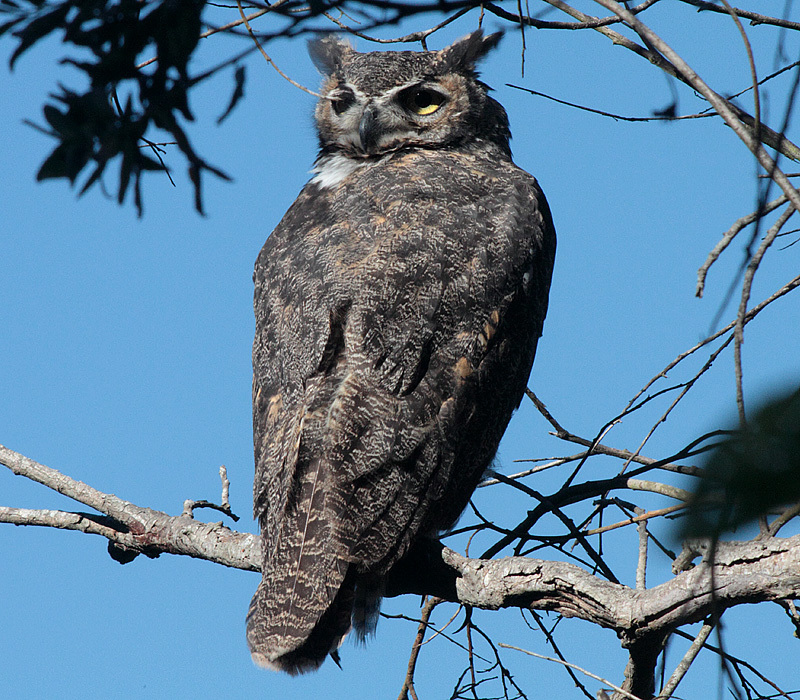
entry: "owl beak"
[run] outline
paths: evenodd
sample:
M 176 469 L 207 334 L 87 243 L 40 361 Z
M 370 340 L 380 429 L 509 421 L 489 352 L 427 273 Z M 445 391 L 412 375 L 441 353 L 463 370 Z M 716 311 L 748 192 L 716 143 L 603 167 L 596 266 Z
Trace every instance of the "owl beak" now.
M 377 108 L 373 105 L 368 105 L 365 109 L 360 120 L 358 132 L 362 148 L 367 153 L 371 152 L 375 147 L 381 134 L 381 131 L 377 116 Z

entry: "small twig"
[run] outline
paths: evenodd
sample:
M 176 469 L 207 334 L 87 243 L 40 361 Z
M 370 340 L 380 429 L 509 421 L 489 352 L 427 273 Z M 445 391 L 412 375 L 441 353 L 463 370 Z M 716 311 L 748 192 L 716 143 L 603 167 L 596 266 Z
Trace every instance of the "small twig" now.
M 521 40 L 521 55 L 520 59 L 521 63 L 521 77 L 524 77 L 526 43 L 525 32 L 525 23 L 523 19 L 522 5 L 521 0 L 517 0 L 517 7 L 519 19 L 519 25 Z
M 629 478 L 626 483 L 627 488 L 634 490 L 645 491 L 659 494 L 667 496 L 676 500 L 687 502 L 692 498 L 692 494 L 688 491 L 671 485 L 651 481 Z
M 725 0 L 721 0 L 737 27 L 742 37 L 748 59 L 751 74 L 754 106 L 754 116 L 753 135 L 756 140 L 760 140 L 761 114 L 759 83 L 751 44 L 738 16 L 737 11 Z
M 800 30 L 800 23 L 780 18 L 773 17 L 737 8 L 732 8 L 737 15 L 749 20 L 751 25 L 766 24 L 796 30 Z M 682 0 L 680 1 L 703 10 L 725 14 L 728 10 L 705 0 Z
M 783 526 L 798 515 L 800 514 L 800 502 L 794 505 L 789 507 L 770 524 L 768 530 L 768 535 L 774 537 L 780 530 Z
M 741 349 L 747 314 L 747 307 L 751 292 L 754 277 L 767 250 L 772 244 L 782 228 L 795 212 L 795 204 L 790 204 L 782 213 L 775 223 L 771 226 L 758 249 L 752 256 L 748 263 L 742 286 L 742 293 L 734 333 L 734 356 L 736 383 L 736 398 L 740 424 L 744 428 L 746 424 L 746 419 L 744 403 L 742 358 Z
M 773 211 L 788 201 L 785 195 L 781 196 L 766 204 L 760 209 L 740 218 L 725 232 L 720 240 L 710 252 L 706 260 L 698 271 L 698 278 L 696 290 L 696 296 L 700 299 L 703 295 L 707 274 L 710 268 L 734 239 L 739 232 L 765 215 Z
M 684 383 L 681 391 L 650 429 L 634 452 L 634 456 L 639 455 L 642 450 L 660 425 L 666 422 L 671 413 L 705 373 L 709 371 L 718 357 L 731 341 L 730 336 L 717 350 L 710 354 L 707 360 L 696 374 L 691 379 Z M 622 470 L 626 470 L 628 466 L 633 459 L 633 456 L 623 465 Z
M 442 601 L 438 598 L 431 597 L 426 602 L 421 614 L 421 617 L 411 652 L 407 669 L 407 673 L 399 695 L 397 700 L 407 700 L 410 693 L 412 700 L 418 700 L 414 686 L 414 675 L 419 654 L 424 636 L 428 626 L 430 617 L 435 607 Z
M 507 479 L 519 479 L 565 464 L 581 459 L 586 456 L 586 452 L 582 452 L 577 454 L 548 460 L 543 464 L 537 466 L 514 474 L 508 475 Z M 498 479 L 488 478 L 478 484 L 478 488 L 482 488 L 502 483 Z M 541 460 L 535 459 L 518 459 L 515 463 L 533 462 Z M 487 475 L 493 473 L 489 469 Z
M 774 182 L 779 186 L 796 208 L 800 211 L 800 193 L 792 185 L 767 152 L 762 143 L 754 137 L 752 127 L 746 123 L 754 119 L 729 102 L 711 88 L 664 40 L 626 8 L 614 0 L 594 0 L 599 4 L 618 16 L 639 35 L 641 39 L 655 50 L 649 52 L 646 57 L 658 66 L 690 86 L 705 98 L 752 153 L 766 172 L 772 173 Z M 764 127 L 758 131 L 760 137 L 773 141 L 773 136 L 777 136 L 777 142 L 768 144 L 796 160 L 800 157 L 800 150 L 781 136 Z
M 449 635 L 444 633 L 443 628 L 438 630 L 429 622 L 425 623 L 429 630 L 433 631 L 433 636 L 439 635 L 445 640 L 464 651 L 467 652 L 467 647 Z M 381 612 L 380 617 L 387 619 L 396 619 L 420 624 L 424 622 L 421 618 L 413 618 L 403 614 L 390 614 Z M 476 654 L 477 657 L 484 661 L 488 662 L 490 661 Z M 420 645 L 424 647 L 428 640 L 426 640 Z M 459 602 L 455 600 L 450 602 Z M 460 631 L 460 629 L 455 632 Z
M 505 86 L 527 92 L 533 95 L 547 99 L 560 104 L 602 116 L 608 117 L 618 121 L 635 122 L 670 121 L 716 117 L 717 113 L 709 112 L 678 116 L 669 116 L 655 115 L 647 117 L 633 117 L 616 114 L 566 101 L 525 87 L 507 83 Z
M 677 512 L 686 508 L 687 504 L 678 504 L 666 508 L 649 511 L 623 521 L 607 525 L 591 530 L 585 531 L 585 536 L 590 536 L 600 534 L 634 524 L 645 522 L 650 519 L 667 515 Z
M 468 656 L 468 668 L 470 676 L 471 687 L 473 690 L 473 695 L 475 695 L 475 689 L 477 686 L 477 681 L 475 672 L 474 651 L 472 636 L 471 613 L 471 608 L 465 608 L 465 622 L 464 624 L 467 642 Z
M 531 615 L 546 638 L 548 643 L 561 661 L 566 661 L 556 642 L 551 630 L 548 630 L 537 611 L 533 609 L 527 610 Z M 565 669 L 577 688 L 582 691 L 585 696 L 591 700 L 594 700 L 585 687 L 580 681 L 571 667 L 565 665 Z M 524 619 L 524 610 L 523 612 L 523 621 Z M 553 630 L 556 628 L 554 624 Z
M 245 14 L 240 0 L 237 0 L 237 5 L 243 22 L 249 34 L 259 51 L 265 59 L 276 71 L 282 77 L 294 86 L 309 94 L 318 98 L 323 98 L 323 96 L 309 89 L 295 81 L 282 71 L 265 51 L 260 42 L 253 31 L 248 19 Z
M 641 519 L 637 522 L 638 540 L 638 551 L 636 575 L 636 581 L 635 585 L 637 590 L 642 590 L 646 588 L 646 573 L 648 545 L 647 519 Z M 643 508 L 635 507 L 636 517 L 640 517 L 646 514 Z
M 743 659 L 739 658 L 727 653 L 719 647 L 713 645 L 706 642 L 702 647 L 717 654 L 727 662 L 735 663 L 736 667 L 741 666 L 749 670 L 762 681 L 772 687 L 778 695 L 789 700 L 795 700 L 755 667 Z M 682 630 L 677 629 L 672 633 L 689 641 L 693 641 L 693 637 Z
M 778 601 L 778 604 L 784 609 L 795 628 L 795 637 L 800 638 L 800 614 L 794 602 L 790 600 L 788 601 Z
M 580 667 L 575 664 L 555 658 L 543 655 L 511 645 L 499 642 L 498 646 L 509 649 L 519 651 L 525 654 L 538 658 L 563 665 L 578 671 L 606 685 L 617 692 L 632 700 L 642 700 L 637 696 L 632 694 L 607 680 Z
M 428 29 L 414 32 L 400 37 L 385 39 L 372 36 L 351 27 L 344 23 L 327 12 L 323 12 L 323 15 L 339 27 L 350 34 L 368 41 L 380 44 L 412 43 L 417 42 L 425 42 L 427 38 L 442 28 L 448 25 L 474 8 L 467 6 L 447 18 L 438 24 Z M 423 44 L 424 51 L 428 48 Z
M 205 500 L 194 500 L 188 499 L 184 501 L 182 515 L 187 517 L 194 518 L 193 510 L 200 508 L 206 508 L 215 510 L 229 516 L 232 520 L 237 521 L 240 519 L 230 511 L 230 508 Z
M 232 29 L 244 23 L 244 20 L 240 19 L 218 27 L 213 27 L 199 35 L 201 39 L 209 37 L 217 33 Z M 289 1 L 287 0 L 278 0 L 269 7 L 259 10 L 246 17 L 246 21 L 251 21 L 275 9 L 279 6 Z M 159 56 L 155 56 L 141 63 L 136 66 L 137 70 L 143 68 L 157 61 Z
M 688 350 L 679 355 L 646 383 L 629 402 L 629 407 L 657 381 L 661 378 L 666 377 L 668 373 L 684 360 L 705 346 L 721 337 L 734 328 L 736 321 L 732 321 L 726 326 L 704 339 Z M 800 274 L 749 311 L 746 317 L 746 322 L 750 322 L 766 307 L 800 286 Z
M 192 518 L 194 517 L 193 511 L 198 508 L 206 508 L 215 510 L 221 512 L 229 517 L 236 523 L 240 518 L 232 512 L 229 500 L 229 493 L 230 483 L 227 477 L 227 471 L 225 465 L 221 465 L 219 472 L 222 483 L 222 487 L 221 504 L 216 504 L 206 500 L 192 500 L 188 499 L 184 501 L 182 515 Z
M 619 582 L 616 576 L 603 558 L 587 540 L 585 534 L 580 531 L 572 520 L 564 514 L 562 510 L 548 498 L 537 491 L 517 482 L 506 479 L 502 474 L 497 473 L 497 478 L 509 485 L 533 497 L 549 510 L 553 515 L 561 521 L 587 554 L 599 571 L 601 571 L 608 580 L 615 583 Z
M 619 18 L 614 15 L 602 18 L 593 17 L 579 13 L 572 14 L 573 17 L 578 17 L 582 20 L 578 22 L 570 22 L 542 20 L 525 15 L 520 12 L 516 15 L 492 3 L 481 3 L 481 11 L 486 10 L 501 18 L 510 22 L 522 24 L 538 29 L 569 30 L 596 29 L 620 22 Z M 630 9 L 634 13 L 641 13 L 660 0 L 646 0 L 640 4 Z M 556 1 L 548 3 L 565 11 L 566 3 L 558 3 Z
M 440 628 L 433 628 L 431 625 L 427 625 L 432 632 L 431 636 L 423 641 L 420 646 L 424 646 L 435 640 L 439 635 L 450 641 L 445 633 L 447 629 L 456 619 L 464 606 L 459 605 L 449 620 Z M 457 633 L 460 630 L 456 630 Z
M 504 697 L 508 700 L 508 689 L 505 682 L 510 683 L 518 694 L 517 700 L 528 700 L 527 696 L 520 687 L 514 680 L 511 674 L 502 661 L 497 647 L 490 636 L 479 627 L 471 622 L 472 629 L 480 635 L 492 650 L 495 658 L 495 663 L 491 668 L 498 668 L 499 672 L 499 676 L 503 686 L 504 693 Z M 483 658 L 476 654 L 477 658 Z M 482 672 L 486 673 L 486 669 Z
M 673 693 L 695 659 L 715 625 L 705 622 L 682 659 L 671 675 L 667 682 L 663 687 L 656 700 L 667 700 L 672 697 Z
M 227 476 L 227 470 L 224 464 L 220 466 L 219 472 L 222 484 L 221 505 L 230 510 L 229 492 L 230 486 L 230 482 Z

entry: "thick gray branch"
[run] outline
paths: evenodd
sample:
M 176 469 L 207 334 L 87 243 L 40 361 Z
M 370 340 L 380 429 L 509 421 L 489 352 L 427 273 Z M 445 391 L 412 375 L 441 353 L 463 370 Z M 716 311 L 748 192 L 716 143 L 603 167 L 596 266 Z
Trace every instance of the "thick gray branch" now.
M 517 557 L 497 560 L 469 560 L 446 548 L 442 554 L 445 562 L 458 571 L 456 590 L 459 601 L 479 608 L 526 607 L 538 610 L 552 610 L 568 617 L 577 617 L 617 631 L 627 645 L 652 634 L 660 635 L 679 626 L 701 620 L 711 614 L 739 604 L 792 599 L 800 597 L 800 535 L 789 538 L 744 542 L 718 543 L 714 559 L 714 575 L 715 595 L 711 591 L 711 567 L 706 560 L 663 584 L 646 590 L 636 590 L 600 579 L 573 564 Z
M 137 505 L 98 490 L 0 445 L 0 463 L 6 466 L 15 474 L 38 482 L 100 512 L 102 516 L 51 510 L 34 510 L 0 507 L 0 522 L 18 525 L 33 525 L 75 530 L 103 536 L 118 548 L 110 551 L 119 561 L 128 561 L 139 552 L 154 557 L 162 553 L 179 554 L 207 560 L 227 566 L 256 571 L 260 568 L 259 542 L 256 536 L 231 530 L 220 523 L 204 523 L 187 516 L 171 516 L 166 513 Z
M 708 615 L 739 604 L 800 599 L 800 535 L 785 539 L 769 538 L 758 541 L 719 543 L 714 556 L 714 596 L 711 592 L 711 567 L 706 558 L 698 565 L 653 588 L 637 590 L 596 577 L 574 564 L 518 557 L 495 560 L 467 559 L 435 542 L 411 554 L 387 584 L 387 595 L 423 592 L 484 609 L 516 607 L 555 611 L 568 617 L 577 617 L 616 631 L 628 647 L 646 638 L 660 637 L 676 627 L 704 619 Z M 70 529 L 103 536 L 120 549 L 116 558 L 123 560 L 140 552 L 152 557 L 165 552 L 204 559 L 230 567 L 258 571 L 260 562 L 259 541 L 255 535 L 233 531 L 219 523 L 203 523 L 183 515 L 175 516 L 139 506 L 96 490 L 0 445 L 0 461 L 16 474 L 30 478 L 100 511 L 103 515 L 0 507 L 0 522 Z M 707 546 L 693 542 L 693 551 L 707 554 Z

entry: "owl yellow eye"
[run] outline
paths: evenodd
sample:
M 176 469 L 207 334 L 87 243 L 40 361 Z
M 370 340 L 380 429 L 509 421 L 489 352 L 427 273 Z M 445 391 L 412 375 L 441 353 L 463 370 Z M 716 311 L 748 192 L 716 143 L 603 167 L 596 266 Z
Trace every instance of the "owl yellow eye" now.
M 444 95 L 436 91 L 425 88 L 412 88 L 403 92 L 401 100 L 404 106 L 413 113 L 422 116 L 427 116 L 432 114 L 438 110 L 444 103 L 446 99 Z

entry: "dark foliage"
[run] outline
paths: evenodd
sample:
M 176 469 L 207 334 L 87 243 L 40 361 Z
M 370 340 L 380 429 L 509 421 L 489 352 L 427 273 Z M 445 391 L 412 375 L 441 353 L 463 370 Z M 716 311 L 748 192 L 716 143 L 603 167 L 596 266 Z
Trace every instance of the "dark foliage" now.
M 97 182 L 111 161 L 119 160 L 118 200 L 121 204 L 129 188 L 133 189 L 137 211 L 143 211 L 140 184 L 143 171 L 165 169 L 157 145 L 144 138 L 151 126 L 168 133 L 186 158 L 194 187 L 196 209 L 202 213 L 201 176 L 205 170 L 227 179 L 225 174 L 202 159 L 194 150 L 180 122 L 194 120 L 189 105 L 189 90 L 210 74 L 190 77 L 187 66 L 201 35 L 201 15 L 206 3 L 198 0 L 162 0 L 157 2 L 136 0 L 72 0 L 52 3 L 33 0 L 22 2 L 3 0 L 0 11 L 13 17 L 0 26 L 0 36 L 9 32 L 19 41 L 10 59 L 11 68 L 22 54 L 50 34 L 63 32 L 63 42 L 76 48 L 79 58 L 68 57 L 61 60 L 81 70 L 88 78 L 88 88 L 80 93 L 62 86 L 43 110 L 48 127 L 42 130 L 58 139 L 58 145 L 44 162 L 36 176 L 40 179 L 65 177 L 73 184 L 87 167 L 91 171 L 80 189 L 81 194 Z M 234 107 L 243 90 L 244 73 L 237 70 L 235 92 L 226 114 Z M 124 90 L 128 95 L 123 105 L 118 95 Z M 152 56 L 157 59 L 145 67 L 142 62 Z
M 709 459 L 704 475 L 694 496 L 686 526 L 687 534 L 717 536 L 768 513 L 775 508 L 800 501 L 800 389 L 787 396 L 770 402 L 763 407 L 745 430 L 737 431 L 717 447 Z
M 128 191 L 132 189 L 138 213 L 142 213 L 141 174 L 146 171 L 169 169 L 162 158 L 163 146 L 146 137 L 156 129 L 166 133 L 166 141 L 177 146 L 185 157 L 194 187 L 196 210 L 203 213 L 201 176 L 207 171 L 227 180 L 228 176 L 196 153 L 182 124 L 194 120 L 189 104 L 190 89 L 223 68 L 235 65 L 233 94 L 217 123 L 225 120 L 244 95 L 245 69 L 238 62 L 255 48 L 251 46 L 202 74 L 191 76 L 187 67 L 202 35 L 204 10 L 212 8 L 205 0 L 65 0 L 56 3 L 43 0 L 0 0 L 0 37 L 9 34 L 18 42 L 9 60 L 12 68 L 21 55 L 49 36 L 61 37 L 68 48 L 62 62 L 78 68 L 87 77 L 88 87 L 83 91 L 62 86 L 43 109 L 47 127 L 36 127 L 59 141 L 38 172 L 38 179 L 64 177 L 74 184 L 85 170 L 89 172 L 79 191 L 80 195 L 96 184 L 112 161 L 119 162 L 118 202 L 122 203 Z M 334 8 L 346 5 L 361 16 L 364 29 L 398 22 L 402 17 L 427 12 L 448 12 L 478 4 L 475 0 L 434 0 L 408 3 L 391 0 L 346 3 L 341 0 L 306 2 L 292 0 L 271 8 L 274 32 L 260 35 L 263 42 L 278 36 L 291 36 L 330 28 L 330 22 L 316 26 L 313 21 Z

